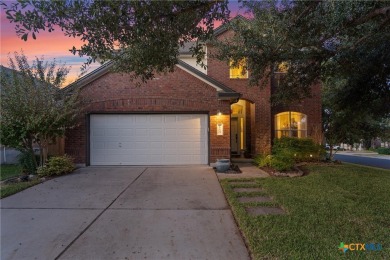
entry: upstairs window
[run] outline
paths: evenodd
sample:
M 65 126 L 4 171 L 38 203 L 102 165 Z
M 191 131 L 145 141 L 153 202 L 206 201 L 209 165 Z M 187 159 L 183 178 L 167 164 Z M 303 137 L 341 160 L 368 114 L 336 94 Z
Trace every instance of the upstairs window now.
M 239 60 L 235 67 L 234 64 L 234 63 L 231 59 L 230 64 L 230 78 L 233 79 L 247 79 L 248 77 L 248 72 L 246 68 L 246 59 Z
M 287 73 L 289 68 L 289 63 L 287 62 L 282 62 L 280 63 L 276 66 L 275 73 Z
M 307 137 L 307 117 L 305 114 L 297 112 L 287 111 L 289 112 L 283 112 L 275 115 L 275 137 L 280 138 L 284 136 L 291 137 L 295 137 L 302 138 Z

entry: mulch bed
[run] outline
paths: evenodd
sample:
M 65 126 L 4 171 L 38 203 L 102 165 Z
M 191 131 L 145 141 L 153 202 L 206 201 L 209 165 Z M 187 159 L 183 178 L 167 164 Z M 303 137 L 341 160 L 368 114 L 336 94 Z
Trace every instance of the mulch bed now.
M 263 170 L 272 176 L 281 177 L 300 177 L 305 176 L 309 174 L 309 170 L 304 166 L 310 165 L 331 166 L 341 165 L 342 163 L 339 161 L 327 161 L 325 162 L 316 162 L 304 163 L 300 163 L 295 166 L 293 170 L 283 172 L 279 172 L 276 170 L 270 167 L 261 167 L 259 168 Z
M 264 170 L 266 172 L 271 176 L 280 177 L 301 177 L 309 174 L 309 172 L 306 167 L 300 166 L 296 166 L 294 170 L 284 171 L 286 172 L 280 172 L 270 167 L 261 167 L 260 169 Z

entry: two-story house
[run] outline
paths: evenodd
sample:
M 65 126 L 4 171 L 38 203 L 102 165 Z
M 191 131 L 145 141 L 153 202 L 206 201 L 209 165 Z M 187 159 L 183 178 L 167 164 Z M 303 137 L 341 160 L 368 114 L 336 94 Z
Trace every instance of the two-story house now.
M 139 85 L 132 81 L 129 74 L 111 72 L 112 63 L 109 62 L 67 87 L 67 89 L 78 89 L 85 105 L 81 113 L 79 126 L 66 132 L 65 153 L 75 158 L 75 163 L 87 165 L 165 165 L 210 164 L 221 158 L 227 158 L 245 152 L 246 156 L 253 156 L 260 153 L 270 153 L 273 139 L 282 136 L 310 137 L 321 143 L 321 105 L 320 84 L 312 87 L 312 97 L 288 106 L 271 107 L 269 100 L 275 80 L 268 80 L 266 86 L 261 88 L 248 85 L 249 72 L 242 74 L 240 68 L 231 67 L 227 62 L 206 58 L 207 70 L 197 66 L 187 44 L 181 51 L 180 60 L 173 73 L 157 74 L 154 79 Z M 216 37 L 229 37 L 230 32 L 223 28 L 216 30 Z M 215 51 L 212 45 L 207 45 L 207 54 Z

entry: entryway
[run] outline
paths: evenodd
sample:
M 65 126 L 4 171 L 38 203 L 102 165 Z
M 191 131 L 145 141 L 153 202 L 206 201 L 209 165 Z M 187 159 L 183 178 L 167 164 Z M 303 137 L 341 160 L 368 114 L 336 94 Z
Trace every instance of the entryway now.
M 246 155 L 248 156 L 251 152 L 251 141 L 252 129 L 254 126 L 254 121 L 255 105 L 247 100 L 241 99 L 238 102 L 231 105 L 231 151 L 232 157 L 243 157 Z

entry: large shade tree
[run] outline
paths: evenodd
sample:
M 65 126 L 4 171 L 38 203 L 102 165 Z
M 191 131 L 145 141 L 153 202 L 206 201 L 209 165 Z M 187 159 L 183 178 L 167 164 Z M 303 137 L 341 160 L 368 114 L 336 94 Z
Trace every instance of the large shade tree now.
M 390 58 L 388 49 L 390 40 L 390 2 L 382 1 L 291 1 L 270 0 L 268 1 L 247 1 L 242 4 L 254 18 L 250 19 L 237 19 L 226 26 L 235 32 L 235 37 L 214 43 L 221 48 L 217 57 L 227 60 L 239 61 L 245 58 L 250 72 L 252 84 L 258 84 L 262 78 L 273 73 L 274 69 L 278 69 L 278 65 L 283 64 L 285 74 L 279 87 L 279 91 L 275 93 L 275 101 L 282 102 L 296 101 L 310 94 L 310 86 L 318 81 L 324 81 L 330 77 L 348 79 L 344 92 L 354 92 L 346 97 L 346 101 L 353 96 L 357 107 L 375 99 L 377 108 L 384 113 L 389 113 L 390 88 L 389 84 L 390 78 Z
M 199 62 L 205 54 L 201 44 L 213 35 L 215 22 L 225 22 L 230 14 L 227 5 L 227 1 L 222 0 L 216 1 L 201 0 L 193 1 L 156 1 L 152 0 L 130 1 L 119 0 L 110 1 L 61 0 L 55 1 L 23 0 L 16 3 L 3 3 L 3 7 L 6 11 L 6 16 L 10 22 L 16 23 L 16 32 L 24 40 L 38 37 L 38 33 L 44 30 L 62 30 L 66 36 L 79 38 L 85 43 L 78 49 L 73 47 L 72 52 L 76 54 L 89 56 L 89 63 L 97 59 L 102 61 L 109 60 L 114 60 L 118 71 L 131 72 L 145 80 L 152 78 L 155 71 L 162 72 L 171 71 L 178 62 L 179 47 L 190 41 L 197 41 L 196 45 L 191 48 Z
M 19 149 L 23 153 L 28 155 L 35 169 L 38 163 L 34 157 L 33 143 L 37 144 L 40 149 L 41 155 L 41 165 L 45 162 L 47 154 L 46 153 L 49 142 L 54 138 L 64 135 L 66 128 L 72 127 L 79 110 L 77 94 L 64 94 L 61 89 L 69 69 L 63 65 L 58 65 L 55 60 L 50 62 L 44 61 L 43 58 L 37 58 L 30 64 L 26 56 L 22 53 L 15 52 L 14 58 L 9 57 L 9 68 L 1 67 L 0 75 L 1 77 L 1 104 L 0 127 L 0 140 L 1 144 Z

